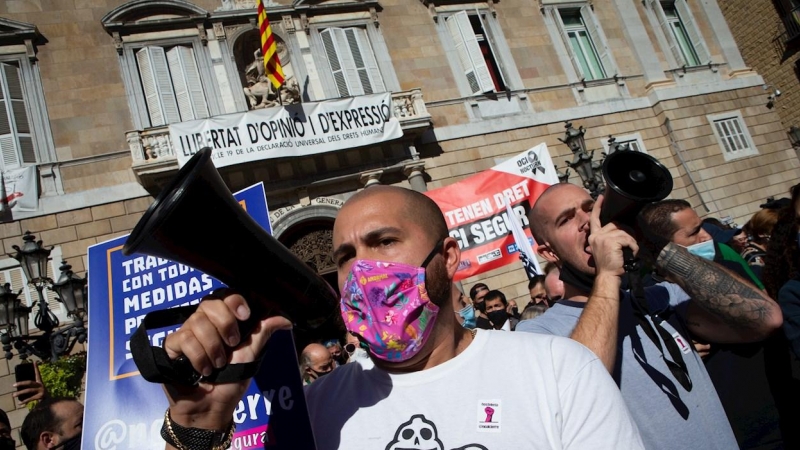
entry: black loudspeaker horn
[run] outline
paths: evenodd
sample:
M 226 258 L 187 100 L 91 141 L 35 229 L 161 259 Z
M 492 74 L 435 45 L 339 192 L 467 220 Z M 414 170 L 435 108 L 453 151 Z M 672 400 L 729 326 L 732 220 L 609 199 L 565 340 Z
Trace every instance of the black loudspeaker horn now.
M 204 148 L 192 157 L 144 214 L 125 243 L 123 253 L 127 255 L 138 253 L 164 258 L 190 266 L 212 276 L 241 293 L 246 298 L 251 309 L 251 320 L 239 326 L 243 337 L 249 334 L 255 321 L 270 315 L 282 315 L 288 318 L 301 330 L 315 329 L 337 313 L 338 300 L 336 292 L 326 281 L 267 232 L 249 216 L 231 194 L 212 162 L 210 148 Z
M 602 169 L 606 187 L 600 217 L 602 225 L 612 222 L 618 222 L 632 227 L 636 227 L 636 217 L 641 209 L 647 204 L 662 200 L 669 195 L 673 187 L 673 179 L 667 168 L 654 158 L 644 153 L 633 151 L 616 151 L 606 157 L 603 163 Z

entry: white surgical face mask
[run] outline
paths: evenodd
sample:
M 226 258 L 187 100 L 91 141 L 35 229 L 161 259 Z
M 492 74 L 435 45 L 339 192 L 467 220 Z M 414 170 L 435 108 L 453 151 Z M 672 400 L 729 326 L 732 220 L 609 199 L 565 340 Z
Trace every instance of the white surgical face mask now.
M 713 261 L 716 253 L 716 251 L 713 240 L 709 240 L 704 242 L 703 242 L 686 247 L 687 251 L 692 254 L 701 258 L 711 261 Z

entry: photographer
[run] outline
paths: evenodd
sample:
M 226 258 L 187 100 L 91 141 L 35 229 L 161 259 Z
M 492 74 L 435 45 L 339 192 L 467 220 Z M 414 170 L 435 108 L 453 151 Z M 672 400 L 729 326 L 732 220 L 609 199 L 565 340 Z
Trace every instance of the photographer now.
M 556 184 L 542 194 L 529 214 L 531 226 L 541 256 L 559 266 L 565 290 L 565 297 L 541 316 L 519 324 L 517 330 L 568 336 L 586 345 L 601 359 L 618 384 L 648 449 L 703 448 L 731 449 L 738 446 L 722 406 L 700 358 L 692 349 L 690 335 L 717 342 L 751 342 L 763 339 L 781 325 L 782 317 L 777 304 L 760 291 L 723 268 L 692 255 L 680 246 L 663 241 L 645 243 L 655 259 L 655 267 L 671 281 L 647 288 L 641 300 L 621 290 L 624 271 L 623 248 L 639 253 L 640 245 L 629 232 L 614 223 L 601 226 L 602 197 L 595 203 L 584 189 L 571 184 Z

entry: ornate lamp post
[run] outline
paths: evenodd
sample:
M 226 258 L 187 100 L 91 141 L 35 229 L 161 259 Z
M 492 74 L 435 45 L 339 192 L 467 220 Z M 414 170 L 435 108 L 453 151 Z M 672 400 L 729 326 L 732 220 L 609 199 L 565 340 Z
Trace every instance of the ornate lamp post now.
M 583 182 L 583 186 L 589 191 L 591 196 L 595 198 L 602 193 L 605 187 L 601 171 L 602 163 L 602 159 L 598 162 L 593 161 L 593 157 L 594 151 L 587 152 L 584 135 L 586 131 L 581 125 L 577 130 L 573 127 L 571 122 L 567 121 L 565 125 L 566 131 L 563 139 L 559 138 L 560 141 L 568 146 L 574 155 L 573 161 L 567 161 L 567 163 L 580 177 Z
M 37 308 L 33 324 L 43 333 L 30 336 L 28 323 L 29 315 L 33 308 L 24 306 L 18 297 L 21 291 L 16 293 L 12 292 L 8 283 L 0 287 L 0 330 L 5 331 L 0 338 L 6 358 L 10 359 L 12 346 L 19 351 L 20 357 L 24 359 L 31 355 L 35 355 L 43 360 L 55 360 L 61 355 L 69 352 L 77 342 L 83 343 L 86 339 L 86 330 L 83 323 L 86 307 L 85 287 L 88 280 L 79 277 L 71 271 L 71 266 L 62 260 L 60 277 L 55 282 L 47 276 L 47 266 L 52 248 L 45 248 L 30 232 L 26 231 L 22 248 L 15 245 L 16 254 L 10 256 L 18 260 L 29 285 L 34 287 L 38 295 Z M 55 292 L 58 301 L 64 303 L 69 317 L 73 318 L 74 322 L 64 327 L 59 328 L 59 320 L 49 308 L 44 293 L 45 288 Z

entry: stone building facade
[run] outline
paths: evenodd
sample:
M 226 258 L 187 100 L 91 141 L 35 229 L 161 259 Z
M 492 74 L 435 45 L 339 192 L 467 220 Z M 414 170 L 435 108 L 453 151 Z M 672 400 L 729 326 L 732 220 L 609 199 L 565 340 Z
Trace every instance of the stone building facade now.
M 784 128 L 788 132 L 792 126 L 800 127 L 800 68 L 800 3 L 790 0 L 776 0 L 768 2 L 732 1 L 720 2 L 720 6 L 745 62 L 765 79 L 765 85 L 762 100 L 766 106 L 777 89 L 782 94 L 773 100 L 773 106 L 781 118 Z
M 610 134 L 657 158 L 668 167 L 676 182 L 672 196 L 689 200 L 701 216 L 716 216 L 743 225 L 766 197 L 784 195 L 800 173 L 780 108 L 767 108 L 763 77 L 746 64 L 717 1 L 549 0 L 280 0 L 265 2 L 287 72 L 295 82 L 285 101 L 318 102 L 370 92 L 391 92 L 392 106 L 404 136 L 382 144 L 298 157 L 265 159 L 219 170 L 232 191 L 264 181 L 276 237 L 330 279 L 335 269 L 329 256 L 331 225 L 339 207 L 350 195 L 372 183 L 397 184 L 423 191 L 454 183 L 544 141 L 559 168 L 573 155 L 561 141 L 566 120 L 586 128 L 586 143 L 598 161 Z M 38 204 L 33 211 L 9 210 L 0 228 L 3 249 L 9 254 L 27 229 L 49 244 L 81 274 L 85 273 L 87 246 L 130 232 L 159 189 L 179 168 L 168 124 L 235 113 L 282 101 L 268 92 L 253 102 L 243 89 L 264 87 L 252 72 L 258 49 L 254 2 L 239 0 L 11 0 L 0 3 L 0 55 L 6 99 L 16 99 L 7 88 L 18 86 L 27 117 L 7 106 L 15 120 L 28 123 L 7 133 L 13 145 L 4 147 L 3 171 L 34 166 L 39 187 Z M 480 280 L 524 304 L 527 298 L 525 274 L 517 267 L 508 266 L 464 281 L 465 289 Z M 154 67 L 170 67 L 167 75 L 192 80 L 180 95 L 178 81 L 146 75 Z M 12 408 L 10 375 L 0 378 L 0 408 Z M 0 376 L 12 373 L 15 360 L 0 363 Z M 13 260 L 3 260 L 0 273 L 14 271 Z M 573 170 L 568 181 L 581 184 Z M 22 411 L 12 416 L 18 426 Z

